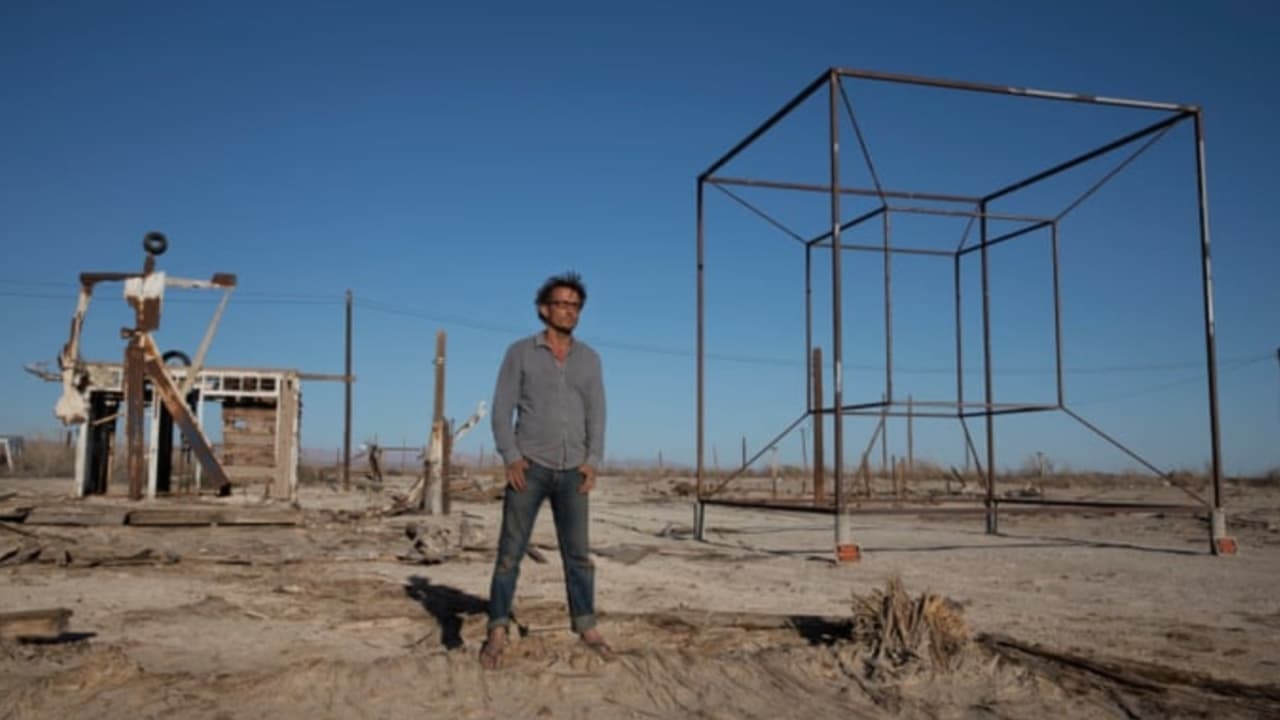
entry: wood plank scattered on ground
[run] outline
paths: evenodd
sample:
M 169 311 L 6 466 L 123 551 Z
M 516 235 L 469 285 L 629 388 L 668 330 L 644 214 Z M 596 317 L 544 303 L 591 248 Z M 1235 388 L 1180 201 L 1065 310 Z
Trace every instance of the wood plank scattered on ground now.
M 23 522 L 31 510 L 32 506 L 8 506 L 4 507 L 0 507 L 0 522 Z
M 128 517 L 128 524 L 140 526 L 238 525 L 301 525 L 301 513 L 292 509 L 258 508 L 211 508 L 154 508 L 133 510 Z
M 109 506 L 61 505 L 38 506 L 31 509 L 24 519 L 24 525 L 69 525 L 78 526 L 123 525 L 128 512 L 126 508 Z
M 67 631 L 68 623 L 73 611 L 66 608 L 30 610 L 14 612 L 0 613 L 0 637 L 11 640 L 56 640 Z

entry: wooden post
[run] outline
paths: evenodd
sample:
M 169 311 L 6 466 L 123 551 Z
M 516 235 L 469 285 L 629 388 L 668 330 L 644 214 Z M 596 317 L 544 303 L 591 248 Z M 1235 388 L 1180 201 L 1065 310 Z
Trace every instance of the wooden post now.
M 779 477 L 777 453 L 777 447 L 776 445 L 771 448 L 771 498 L 776 499 L 778 495 Z
M 349 491 L 351 487 L 350 477 L 351 449 L 352 399 L 352 316 L 353 297 L 352 292 L 348 289 L 345 294 L 345 364 L 344 387 L 344 418 L 342 474 L 344 491 Z
M 907 429 L 907 466 L 906 470 L 909 476 L 914 476 L 914 454 L 913 431 L 914 408 L 912 396 L 908 395 L 908 402 Z
M 140 333 L 136 333 L 129 339 L 125 354 L 124 365 L 124 391 L 126 407 L 126 450 L 129 499 L 138 500 L 143 497 L 145 483 L 146 461 L 144 451 L 144 405 L 145 401 L 144 384 L 144 352 Z
M 447 515 L 451 513 L 451 498 L 450 479 L 452 472 L 453 421 L 444 419 L 443 424 L 445 431 L 443 437 L 443 454 L 441 476 L 443 514 Z
M 881 447 L 881 464 L 880 469 L 882 474 L 889 471 L 887 444 L 887 406 L 882 405 L 880 417 L 880 427 L 881 433 L 880 437 Z M 887 402 L 886 396 L 882 393 L 882 402 Z
M 808 444 L 806 428 L 802 427 L 799 430 L 801 438 L 802 468 L 802 475 L 807 476 L 809 472 L 808 465 Z
M 445 364 L 446 334 L 442 331 L 438 331 L 436 336 L 435 375 L 433 418 L 424 471 L 424 484 L 423 503 L 430 514 L 441 514 L 445 513 L 443 485 L 446 480 L 443 476 L 445 452 L 445 438 L 446 430 L 444 418 Z

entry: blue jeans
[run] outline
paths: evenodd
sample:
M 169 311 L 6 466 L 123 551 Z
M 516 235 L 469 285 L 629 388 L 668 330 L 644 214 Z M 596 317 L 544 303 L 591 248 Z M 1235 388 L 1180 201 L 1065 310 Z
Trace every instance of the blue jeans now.
M 508 485 L 505 492 L 502 527 L 490 592 L 488 629 L 507 626 L 509 622 L 522 560 L 526 553 L 536 518 L 544 500 L 550 499 L 563 566 L 570 618 L 574 632 L 582 633 L 596 626 L 594 610 L 594 565 L 589 554 L 589 494 L 578 492 L 585 476 L 577 469 L 555 470 L 530 462 L 525 472 L 526 487 L 519 492 Z

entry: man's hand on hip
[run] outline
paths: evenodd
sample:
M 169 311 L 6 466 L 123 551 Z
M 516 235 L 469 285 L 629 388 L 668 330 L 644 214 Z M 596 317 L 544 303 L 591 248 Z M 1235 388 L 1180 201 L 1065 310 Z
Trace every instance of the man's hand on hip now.
M 517 491 L 523 491 L 526 486 L 525 472 L 528 467 L 528 462 L 525 458 L 521 458 L 506 466 L 506 479 L 508 485 Z
M 584 478 L 582 483 L 579 488 L 579 493 L 588 493 L 595 487 L 596 473 L 595 468 L 589 464 L 584 464 L 578 467 Z

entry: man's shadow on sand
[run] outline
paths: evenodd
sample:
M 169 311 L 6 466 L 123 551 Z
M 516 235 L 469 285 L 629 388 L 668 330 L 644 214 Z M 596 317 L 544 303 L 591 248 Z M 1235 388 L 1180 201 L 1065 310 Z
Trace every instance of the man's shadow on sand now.
M 404 587 L 406 595 L 421 604 L 424 609 L 436 619 L 440 627 L 441 643 L 445 648 L 452 650 L 462 646 L 461 630 L 464 616 L 486 614 L 488 606 L 487 600 L 446 585 L 434 584 L 427 578 L 419 576 L 412 576 L 407 581 Z

